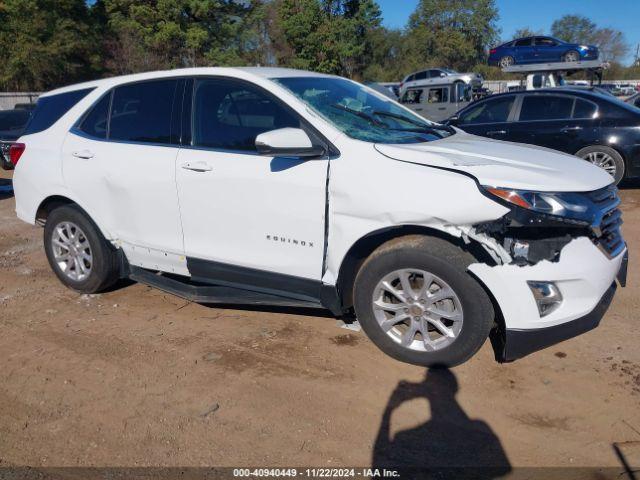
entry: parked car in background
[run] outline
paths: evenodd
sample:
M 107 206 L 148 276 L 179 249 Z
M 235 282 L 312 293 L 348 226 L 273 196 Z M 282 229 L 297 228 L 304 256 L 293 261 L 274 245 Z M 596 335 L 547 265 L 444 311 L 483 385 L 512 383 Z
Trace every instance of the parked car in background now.
M 640 92 L 637 92 L 625 100 L 625 103 L 632 105 L 636 107 L 640 108 Z
M 348 79 L 305 71 L 273 68 L 196 68 L 114 77 L 63 88 L 41 96 L 25 135 L 20 138 L 14 178 L 17 217 L 44 227 L 44 250 L 54 273 L 68 288 L 85 293 L 99 292 L 124 276 L 202 303 L 270 304 L 329 309 L 334 314 L 358 320 L 375 345 L 394 358 L 423 366 L 453 366 L 469 360 L 491 336 L 497 359 L 508 362 L 596 327 L 626 274 L 626 246 L 620 228 L 619 199 L 609 175 L 585 162 L 547 149 L 493 141 L 427 121 L 384 96 Z
M 637 92 L 636 91 L 636 87 L 628 83 L 623 83 L 625 84 L 621 84 L 617 85 L 618 90 L 620 91 L 620 95 L 623 96 L 628 96 L 632 95 Z
M 480 74 L 474 73 L 459 73 L 454 70 L 443 68 L 431 68 L 412 73 L 404 78 L 400 85 L 400 93 L 399 97 L 402 97 L 407 89 L 412 88 L 439 85 L 451 85 L 458 82 L 469 85 L 473 88 L 480 88 L 484 80 Z
M 367 82 L 365 85 L 393 100 L 397 100 L 398 98 L 394 91 L 392 87 L 389 87 L 376 82 Z
M 582 89 L 561 88 L 509 93 L 491 96 L 465 108 L 449 120 L 449 124 L 458 126 L 467 132 L 496 139 L 547 147 L 580 157 L 607 171 L 618 184 L 623 178 L 640 177 L 640 110 L 609 96 Z
M 13 165 L 10 160 L 10 150 L 11 146 L 22 134 L 30 118 L 31 114 L 30 110 L 18 109 L 10 110 L 0 111 L 0 166 L 4 169 L 12 169 Z
M 599 53 L 597 46 L 569 43 L 547 36 L 535 36 L 516 39 L 489 50 L 488 64 L 503 68 L 518 64 L 561 62 L 573 62 L 598 59 Z
M 425 118 L 437 122 L 442 121 L 448 118 L 456 112 L 473 102 L 473 91 L 471 85 L 458 81 L 452 84 L 448 83 L 438 85 L 436 84 L 428 86 L 416 86 L 405 89 L 403 94 L 399 100 L 399 102 Z

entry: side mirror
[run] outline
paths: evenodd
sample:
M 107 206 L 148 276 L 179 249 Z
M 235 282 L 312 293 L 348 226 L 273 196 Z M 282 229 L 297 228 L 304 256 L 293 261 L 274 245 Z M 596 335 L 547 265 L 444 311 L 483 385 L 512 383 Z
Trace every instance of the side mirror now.
M 445 124 L 448 125 L 457 125 L 459 121 L 459 117 L 456 115 L 453 116 L 446 120 Z
M 446 74 L 442 72 L 440 74 L 441 79 L 442 78 L 446 77 Z
M 326 153 L 324 148 L 319 146 L 314 146 L 310 138 L 304 130 L 296 128 L 282 128 L 263 133 L 257 136 L 255 142 L 258 153 L 262 155 L 274 157 L 317 157 L 322 156 Z

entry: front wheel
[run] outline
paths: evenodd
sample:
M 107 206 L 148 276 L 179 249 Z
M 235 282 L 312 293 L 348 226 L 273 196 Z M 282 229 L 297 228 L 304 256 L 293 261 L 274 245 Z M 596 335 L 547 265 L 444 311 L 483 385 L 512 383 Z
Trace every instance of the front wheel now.
M 617 151 L 610 147 L 604 146 L 589 146 L 580 150 L 576 155 L 603 169 L 613 177 L 615 184 L 617 184 L 623 179 L 625 172 L 625 165 L 624 160 L 620 154 Z
M 488 337 L 494 318 L 492 305 L 486 293 L 466 271 L 466 267 L 475 261 L 471 255 L 442 239 L 422 236 L 408 236 L 388 242 L 377 249 L 363 264 L 356 277 L 354 288 L 354 305 L 357 317 L 363 329 L 374 343 L 384 352 L 398 360 L 416 365 L 432 367 L 437 366 L 451 367 L 463 363 L 476 353 Z

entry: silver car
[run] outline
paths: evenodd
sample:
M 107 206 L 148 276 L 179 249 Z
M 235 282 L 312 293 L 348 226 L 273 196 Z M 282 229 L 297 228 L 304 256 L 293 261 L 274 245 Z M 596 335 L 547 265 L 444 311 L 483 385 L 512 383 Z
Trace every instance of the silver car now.
M 628 98 L 624 101 L 629 104 L 637 107 L 640 108 L 640 92 L 636 92 L 636 93 L 632 95 Z
M 424 117 L 431 121 L 440 122 L 448 118 L 461 109 L 465 107 L 473 101 L 473 91 L 471 85 L 459 81 L 454 83 L 443 83 L 426 86 L 416 86 L 405 89 L 399 100 L 399 102 Z
M 443 68 L 431 68 L 412 73 L 406 77 L 400 85 L 400 97 L 402 97 L 406 90 L 410 88 L 430 86 L 435 85 L 452 84 L 459 82 L 469 85 L 473 88 L 477 88 L 481 87 L 484 79 L 480 74 L 474 73 L 460 73 L 451 69 Z

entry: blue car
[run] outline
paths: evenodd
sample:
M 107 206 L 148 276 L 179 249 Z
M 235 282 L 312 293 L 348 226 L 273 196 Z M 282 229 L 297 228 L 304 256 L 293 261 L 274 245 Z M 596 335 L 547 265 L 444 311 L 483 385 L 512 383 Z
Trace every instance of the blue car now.
M 555 62 L 574 62 L 598 59 L 599 53 L 597 46 L 567 43 L 549 36 L 537 36 L 516 39 L 491 49 L 489 53 L 488 64 L 503 68 L 518 64 L 544 63 Z

